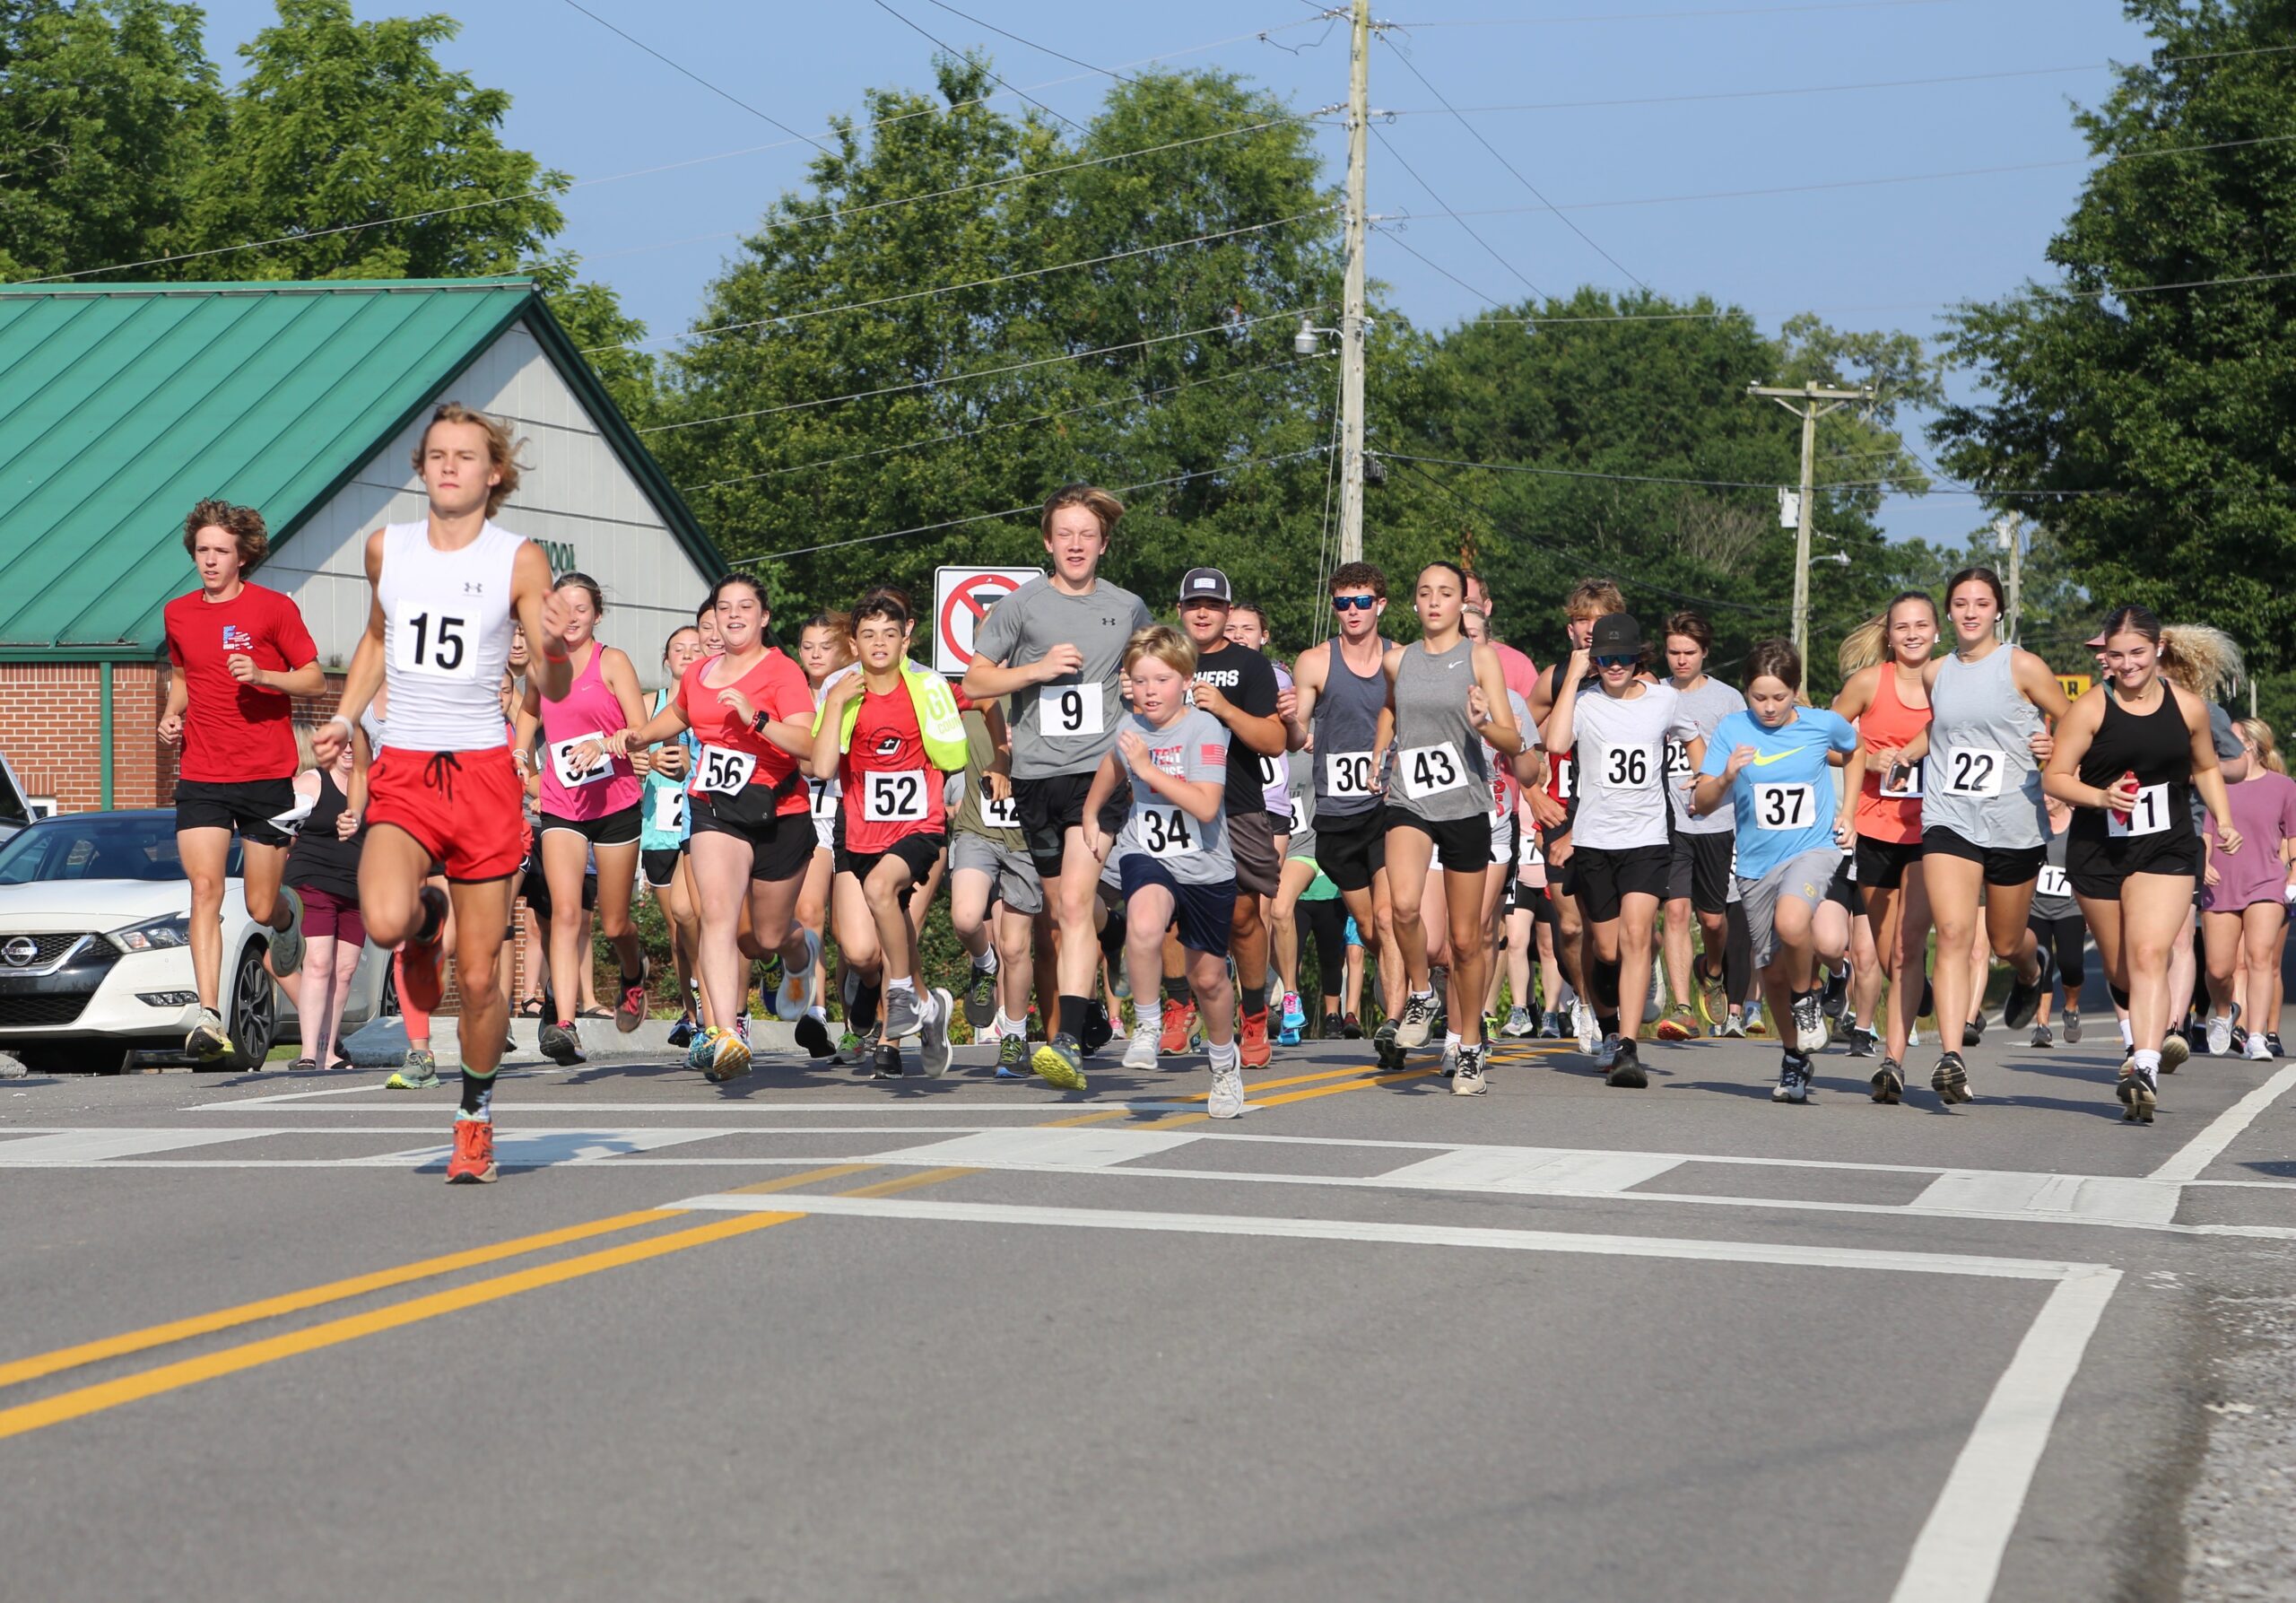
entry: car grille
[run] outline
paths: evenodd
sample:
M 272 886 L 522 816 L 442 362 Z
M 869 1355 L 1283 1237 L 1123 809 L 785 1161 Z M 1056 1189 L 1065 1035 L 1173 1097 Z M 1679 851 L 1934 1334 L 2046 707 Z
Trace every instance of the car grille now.
M 57 995 L 36 994 L 30 995 L 0 996 L 0 1027 L 48 1026 L 71 1024 L 78 1020 L 91 998 L 87 994 Z
M 69 931 L 19 936 L 0 936 L 0 950 L 17 940 L 29 940 L 37 947 L 36 954 L 23 963 L 10 963 L 0 957 L 0 974 L 10 969 L 38 970 L 53 963 L 73 946 L 86 937 L 82 932 Z

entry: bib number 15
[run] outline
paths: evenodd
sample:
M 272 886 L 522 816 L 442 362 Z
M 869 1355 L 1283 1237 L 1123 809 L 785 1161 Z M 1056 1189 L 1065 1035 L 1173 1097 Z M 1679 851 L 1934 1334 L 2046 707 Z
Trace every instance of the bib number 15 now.
M 442 677 L 468 679 L 475 675 L 476 661 L 469 648 L 470 620 L 464 617 L 425 611 L 400 616 L 393 634 L 393 666 L 401 671 Z

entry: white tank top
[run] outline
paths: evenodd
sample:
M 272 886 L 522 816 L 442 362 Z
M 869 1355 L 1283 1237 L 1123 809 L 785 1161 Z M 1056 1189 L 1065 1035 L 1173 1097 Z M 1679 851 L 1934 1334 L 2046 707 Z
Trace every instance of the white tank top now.
M 511 597 L 515 560 L 524 539 L 488 521 L 475 542 L 457 552 L 441 552 L 430 544 L 427 522 L 387 526 L 378 598 L 385 618 L 386 681 L 389 696 L 388 741 L 397 750 L 456 753 L 500 747 L 506 741 L 498 689 L 508 661 L 513 623 Z

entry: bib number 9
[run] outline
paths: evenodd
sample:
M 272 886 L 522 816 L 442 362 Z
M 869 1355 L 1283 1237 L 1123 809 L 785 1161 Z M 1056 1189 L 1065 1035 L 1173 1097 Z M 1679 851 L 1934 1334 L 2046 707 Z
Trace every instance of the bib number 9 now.
M 1039 729 L 1043 737 L 1065 739 L 1095 736 L 1104 732 L 1103 687 L 1100 683 L 1041 686 L 1039 695 Z
M 1815 822 L 1814 787 L 1806 783 L 1787 784 L 1757 784 L 1753 788 L 1756 826 L 1764 831 L 1787 831 L 1805 829 Z
M 923 820 L 926 815 L 926 775 L 920 771 L 872 771 L 865 775 L 863 818 L 869 823 L 912 823 Z
M 693 788 L 714 794 L 729 795 L 738 792 L 747 785 L 755 769 L 757 757 L 752 753 L 716 746 L 705 746 L 701 751 Z
M 426 611 L 401 616 L 392 632 L 393 666 L 400 671 L 438 677 L 468 680 L 476 677 L 476 658 L 468 647 L 471 619 Z
M 1150 807 L 1141 813 L 1141 830 L 1144 847 L 1150 856 L 1159 858 L 1168 858 L 1196 851 L 1197 844 L 1190 831 L 1188 815 L 1179 808 Z

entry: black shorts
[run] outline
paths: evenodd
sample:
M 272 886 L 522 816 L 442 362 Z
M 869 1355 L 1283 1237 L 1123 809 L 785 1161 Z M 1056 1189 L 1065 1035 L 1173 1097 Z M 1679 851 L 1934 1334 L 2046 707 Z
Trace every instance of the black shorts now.
M 1277 819 L 1261 808 L 1227 815 L 1227 834 L 1239 893 L 1273 897 L 1280 888 L 1283 857 L 1275 847 Z
M 1980 846 L 1950 828 L 1926 828 L 1921 844 L 1924 857 L 1950 857 L 1982 864 L 1985 884 L 2005 887 L 2029 884 L 2037 880 L 2047 849 L 2044 842 L 2028 848 L 2006 849 Z
M 2075 895 L 2094 900 L 2118 900 L 2123 880 L 2131 874 L 2188 876 L 2197 882 L 2203 872 L 2205 854 L 2202 840 L 2189 829 L 2165 831 L 2157 836 L 2092 837 L 2080 828 L 2084 813 L 2074 813 L 2075 828 L 2067 840 L 2066 864 L 2068 883 Z
M 1856 839 L 1856 880 L 1865 893 L 1879 890 L 1894 891 L 1900 888 L 1907 867 L 1919 863 L 1924 849 L 1922 841 L 1892 842 L 1859 834 Z
M 1704 833 L 1674 832 L 1670 843 L 1670 870 L 1665 899 L 1670 901 L 1689 900 L 1696 912 L 1718 916 L 1725 911 L 1728 900 L 1735 832 L 1725 830 Z
M 817 844 L 812 816 L 806 812 L 769 815 L 760 825 L 745 824 L 718 815 L 712 793 L 696 792 L 690 796 L 691 835 L 723 832 L 750 843 L 753 853 L 750 878 L 754 882 L 778 883 L 798 878 L 809 869 Z
M 928 876 L 946 845 L 947 836 L 939 832 L 921 832 L 900 837 L 882 851 L 855 853 L 839 846 L 835 870 L 865 882 L 878 864 L 889 857 L 899 858 L 908 868 L 912 884 L 922 883 Z
M 679 863 L 687 852 L 687 847 L 682 843 L 679 847 L 641 850 L 640 866 L 647 884 L 657 890 L 668 886 L 674 878 Z
M 1119 885 L 1122 897 L 1127 902 L 1149 884 L 1161 887 L 1173 894 L 1178 938 L 1184 949 L 1223 956 L 1229 953 L 1238 885 L 1232 878 L 1205 884 L 1184 884 L 1175 880 L 1165 864 L 1142 851 L 1129 851 L 1119 863 Z
M 1028 851 L 1041 881 L 1048 884 L 1059 877 L 1065 862 L 1065 831 L 1083 824 L 1084 802 L 1097 771 L 1013 780 L 1013 797 Z M 1119 783 L 1103 807 L 1100 820 L 1103 832 L 1112 836 L 1119 832 L 1131 802 L 1128 784 Z
M 1665 844 L 1621 849 L 1578 848 L 1569 859 L 1577 875 L 1577 893 L 1585 919 L 1595 924 L 1618 919 L 1626 894 L 1643 894 L 1661 902 L 1665 897 L 1671 867 L 1671 848 Z
M 227 782 L 178 780 L 175 788 L 176 830 L 215 828 L 236 832 L 245 842 L 281 848 L 291 843 L 291 832 L 273 820 L 295 809 L 297 799 L 291 780 L 283 779 Z
M 1827 889 L 1826 899 L 1834 902 L 1854 915 L 1863 912 L 1857 883 L 1852 874 L 1851 858 L 1845 856 L 1837 867 Z
M 1319 814 L 1315 820 L 1318 840 L 1318 865 L 1342 893 L 1369 890 L 1376 875 L 1385 868 L 1386 814 L 1383 807 L 1376 804 L 1361 814 L 1335 818 Z
M 639 839 L 641 824 L 641 805 L 633 803 L 628 806 L 594 820 L 578 820 L 544 813 L 541 816 L 540 832 L 561 832 L 578 834 L 593 846 L 614 847 L 636 843 Z
M 545 876 L 539 866 L 526 867 L 517 893 L 536 918 L 546 922 L 552 917 L 553 902 Z M 596 910 L 598 881 L 595 874 L 585 874 L 579 904 L 585 911 Z
M 1390 806 L 1386 813 L 1387 832 L 1408 828 L 1427 836 L 1433 843 L 1444 873 L 1478 873 L 1487 869 L 1492 861 L 1490 817 L 1482 812 L 1459 819 L 1433 821 L 1400 807 Z

